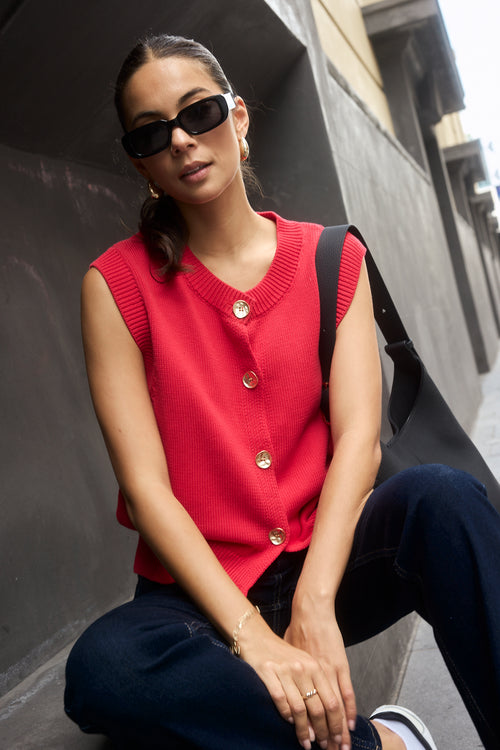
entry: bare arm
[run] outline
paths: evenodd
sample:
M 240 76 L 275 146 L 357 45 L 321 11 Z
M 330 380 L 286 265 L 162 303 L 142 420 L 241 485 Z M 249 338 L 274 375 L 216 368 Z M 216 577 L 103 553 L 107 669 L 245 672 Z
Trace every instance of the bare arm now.
M 356 292 L 350 307 L 338 329 L 330 376 L 330 411 L 334 456 L 324 484 L 318 508 L 314 532 L 301 579 L 301 586 L 307 583 L 307 590 L 320 597 L 335 598 L 351 548 L 354 531 L 363 507 L 372 489 L 380 461 L 381 375 L 372 304 L 366 267 L 363 263 Z
M 164 566 L 193 599 L 226 639 L 231 642 L 233 630 L 241 617 L 252 605 L 225 572 L 192 519 L 173 494 L 164 451 L 148 391 L 142 356 L 123 320 L 103 277 L 93 268 L 85 277 L 82 289 L 82 326 L 85 354 L 92 398 L 117 479 L 124 495 L 131 521 Z M 307 712 L 302 697 L 312 682 L 321 686 L 323 695 L 330 699 L 332 690 L 320 665 L 314 657 L 277 637 L 261 617 L 255 614 L 245 624 L 240 637 L 241 655 L 261 677 L 283 718 L 294 721 L 298 738 L 306 749 L 310 746 Z M 314 724 L 317 739 L 323 740 L 340 731 L 342 726 L 338 710 L 325 713 L 323 709 Z
M 125 324 L 104 279 L 97 270 L 91 269 L 85 277 L 82 289 L 82 330 L 89 382 L 95 408 L 117 479 L 124 496 L 131 521 L 169 572 L 192 596 L 229 641 L 237 620 L 249 606 L 248 601 L 226 574 L 195 524 L 172 492 L 165 455 L 147 387 L 142 355 Z
M 352 727 L 356 714 L 356 706 L 343 641 L 335 619 L 335 597 L 349 557 L 356 525 L 373 485 L 380 460 L 379 434 L 380 426 L 381 376 L 371 297 L 366 267 L 363 263 L 356 292 L 350 307 L 338 329 L 330 376 L 330 410 L 334 455 L 320 497 L 312 540 L 294 598 L 291 625 L 285 637 L 288 641 L 312 654 L 320 661 L 343 704 L 345 715 L 343 743 L 349 744 L 347 723 Z

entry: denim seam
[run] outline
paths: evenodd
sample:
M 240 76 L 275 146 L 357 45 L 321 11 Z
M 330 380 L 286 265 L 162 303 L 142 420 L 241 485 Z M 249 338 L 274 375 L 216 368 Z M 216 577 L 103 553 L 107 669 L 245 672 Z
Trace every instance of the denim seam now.
M 463 688 L 465 693 L 467 694 L 478 715 L 493 737 L 494 731 L 487 721 L 475 700 L 468 687 L 465 683 L 453 659 L 439 637 L 439 632 L 435 629 L 437 635 L 436 640 L 439 641 L 439 647 L 442 653 L 445 654 L 449 662 L 448 667 L 453 674 L 455 678 Z
M 347 566 L 346 571 L 351 571 L 355 570 L 368 562 L 369 562 L 378 558 L 384 558 L 389 557 L 397 553 L 398 547 L 392 547 L 390 548 L 382 548 L 378 550 L 369 552 L 362 556 L 357 557 L 354 561 Z
M 191 623 L 184 623 L 188 631 L 190 639 L 195 637 L 195 636 L 200 634 L 200 630 L 207 627 L 204 623 L 199 623 L 194 621 Z M 216 646 L 224 650 L 230 650 L 228 644 L 207 632 L 201 634 L 207 637 L 211 641 L 212 645 Z

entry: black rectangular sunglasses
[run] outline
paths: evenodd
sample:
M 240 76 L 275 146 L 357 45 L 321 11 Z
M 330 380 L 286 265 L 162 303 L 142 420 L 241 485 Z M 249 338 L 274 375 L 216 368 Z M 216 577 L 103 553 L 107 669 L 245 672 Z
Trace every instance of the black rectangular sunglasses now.
M 133 158 L 142 158 L 154 155 L 170 146 L 173 127 L 178 126 L 191 135 L 198 135 L 210 131 L 224 122 L 227 118 L 229 111 L 235 108 L 234 95 L 230 92 L 210 96 L 197 101 L 181 110 L 173 120 L 157 120 L 139 127 L 125 134 L 122 138 L 122 144 L 126 152 Z

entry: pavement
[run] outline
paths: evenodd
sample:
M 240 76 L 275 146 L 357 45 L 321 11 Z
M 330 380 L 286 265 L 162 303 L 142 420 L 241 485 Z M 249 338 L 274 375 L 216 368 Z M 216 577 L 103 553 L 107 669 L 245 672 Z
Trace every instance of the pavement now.
M 64 686 L 64 667 L 69 647 L 58 654 L 0 700 L 0 749 L 7 750 L 112 750 L 111 744 L 102 737 L 84 734 L 65 717 L 61 709 Z M 430 628 L 425 622 L 419 621 L 409 655 L 397 702 L 416 712 L 425 722 L 432 734 L 438 750 L 477 750 L 483 747 L 439 653 Z M 471 436 L 490 466 L 496 477 L 500 479 L 500 354 L 491 372 L 481 378 L 483 398 Z

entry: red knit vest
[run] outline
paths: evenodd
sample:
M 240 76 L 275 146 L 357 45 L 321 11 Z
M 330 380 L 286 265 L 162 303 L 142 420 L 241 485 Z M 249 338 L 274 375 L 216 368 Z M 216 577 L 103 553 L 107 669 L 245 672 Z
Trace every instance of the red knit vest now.
M 295 551 L 307 547 L 311 537 L 317 503 L 328 465 L 330 434 L 319 408 L 322 382 L 318 351 L 320 310 L 315 267 L 315 250 L 322 226 L 289 221 L 269 212 L 263 215 L 277 223 L 278 245 L 271 267 L 259 284 L 248 292 L 240 292 L 217 279 L 186 247 L 181 263 L 189 268 L 168 281 L 158 275 L 139 234 L 113 246 L 92 264 L 103 274 L 123 317 L 144 358 L 148 386 L 166 456 L 173 492 L 190 514 L 231 578 L 245 593 L 282 550 Z M 337 326 L 350 305 L 355 290 L 365 249 L 352 235 L 347 235 L 341 261 L 337 313 Z M 149 579 L 167 583 L 173 580 L 140 537 L 133 570 Z M 120 523 L 131 527 L 121 494 L 117 513 Z

